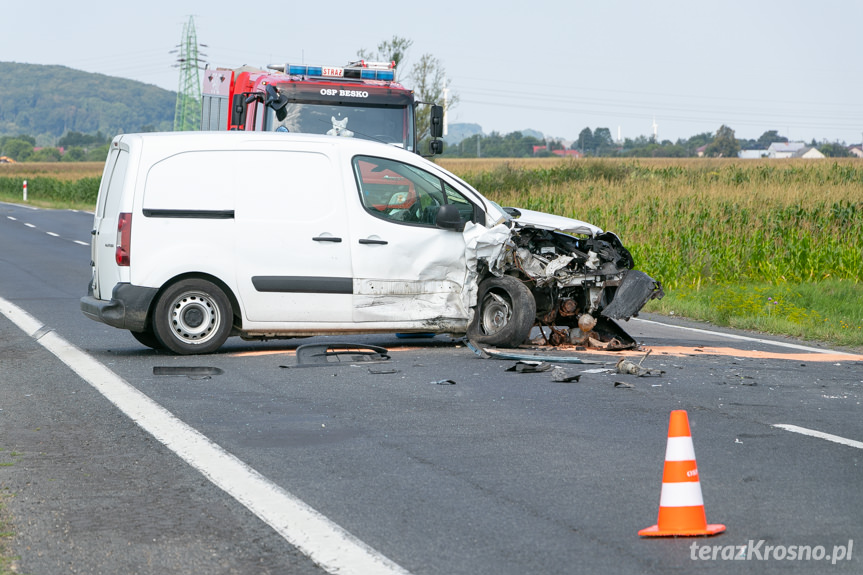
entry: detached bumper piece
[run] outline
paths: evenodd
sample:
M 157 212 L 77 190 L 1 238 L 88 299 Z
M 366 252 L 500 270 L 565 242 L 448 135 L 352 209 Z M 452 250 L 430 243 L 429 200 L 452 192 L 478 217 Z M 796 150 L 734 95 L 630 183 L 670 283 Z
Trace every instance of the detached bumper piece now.
M 297 367 L 310 367 L 331 365 L 348 365 L 363 362 L 377 362 L 389 360 L 388 350 L 382 347 L 351 343 L 329 343 L 325 344 L 310 344 L 299 346 L 296 351 Z
M 653 299 L 661 299 L 664 295 L 660 282 L 652 278 L 645 273 L 637 270 L 628 270 L 617 290 L 611 303 L 602 310 L 601 315 L 607 318 L 628 320 L 639 312 L 646 303 Z

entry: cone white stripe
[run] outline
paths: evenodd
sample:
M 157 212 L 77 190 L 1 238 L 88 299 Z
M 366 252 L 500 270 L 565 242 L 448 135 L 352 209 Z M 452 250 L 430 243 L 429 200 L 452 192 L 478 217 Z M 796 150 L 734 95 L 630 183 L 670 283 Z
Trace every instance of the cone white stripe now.
M 700 482 L 681 482 L 679 483 L 663 483 L 661 488 L 660 507 L 674 507 L 697 506 L 703 506 L 703 501 Z
M 681 437 L 669 437 L 667 441 L 667 445 L 665 461 L 694 461 L 695 457 L 693 444 L 691 436 L 685 436 Z

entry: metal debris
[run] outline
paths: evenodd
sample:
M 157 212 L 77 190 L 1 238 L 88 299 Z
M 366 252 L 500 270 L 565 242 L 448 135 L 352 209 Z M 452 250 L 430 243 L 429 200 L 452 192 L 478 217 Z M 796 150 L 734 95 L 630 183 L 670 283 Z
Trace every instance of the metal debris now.
M 552 381 L 559 382 L 567 383 L 572 382 L 577 382 L 580 380 L 581 374 L 573 374 L 567 369 L 555 366 L 552 372 Z
M 523 361 L 542 361 L 554 363 L 585 364 L 600 364 L 603 362 L 586 360 L 570 355 L 538 355 L 513 351 L 505 351 L 488 348 L 483 348 L 471 341 L 466 339 L 464 344 L 475 353 L 479 357 L 485 359 L 501 359 Z
M 153 374 L 161 376 L 176 376 L 201 377 L 210 377 L 216 375 L 220 375 L 224 373 L 222 369 L 215 367 L 194 367 L 172 366 L 153 366 Z
M 641 359 L 637 364 L 625 358 L 621 358 L 617 363 L 615 369 L 617 373 L 635 375 L 640 377 L 649 376 L 658 376 L 664 374 L 665 370 L 653 369 L 649 369 L 642 366 L 643 362 L 651 352 L 650 349 Z
M 506 370 L 506 371 L 522 373 L 535 373 L 548 371 L 552 368 L 551 364 L 540 361 L 518 361 L 516 364 Z

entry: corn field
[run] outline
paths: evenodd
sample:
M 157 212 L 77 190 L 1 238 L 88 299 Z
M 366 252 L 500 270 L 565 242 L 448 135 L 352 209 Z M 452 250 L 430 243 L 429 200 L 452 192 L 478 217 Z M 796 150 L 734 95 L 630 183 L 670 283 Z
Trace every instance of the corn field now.
M 441 165 L 460 175 L 485 195 L 501 204 L 553 213 L 586 221 L 618 234 L 634 256 L 638 268 L 662 281 L 667 288 L 696 288 L 709 284 L 812 282 L 829 279 L 859 282 L 863 275 L 863 161 L 762 160 L 552 160 L 542 163 L 471 160 L 440 161 Z

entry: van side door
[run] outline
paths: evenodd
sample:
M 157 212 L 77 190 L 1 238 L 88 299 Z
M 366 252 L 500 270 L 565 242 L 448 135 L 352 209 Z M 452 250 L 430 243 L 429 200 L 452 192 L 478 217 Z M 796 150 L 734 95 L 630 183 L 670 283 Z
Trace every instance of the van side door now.
M 355 322 L 413 322 L 416 327 L 430 320 L 459 325 L 467 323 L 469 305 L 463 290 L 466 278 L 465 239 L 461 232 L 436 228 L 435 217 L 441 205 L 455 203 L 463 220 L 478 220 L 480 211 L 468 199 L 436 175 L 410 164 L 386 158 L 367 156 L 356 156 L 351 160 L 356 190 L 347 194 L 351 229 L 354 282 L 353 318 Z
M 345 208 L 345 196 L 337 167 L 326 152 L 288 149 L 246 152 L 253 164 L 244 167 L 245 183 L 236 194 L 236 249 L 237 285 L 248 322 L 310 323 L 331 322 L 345 323 L 351 321 L 352 297 L 351 246 Z

